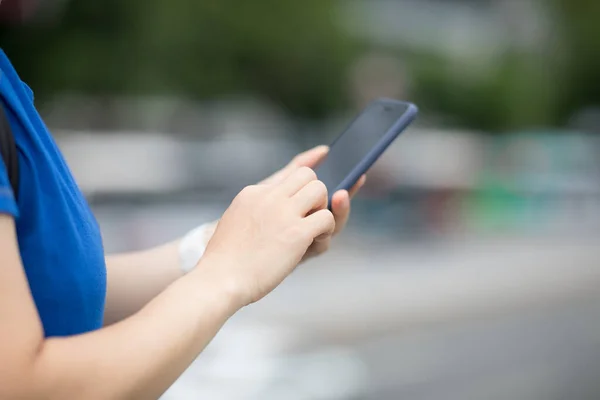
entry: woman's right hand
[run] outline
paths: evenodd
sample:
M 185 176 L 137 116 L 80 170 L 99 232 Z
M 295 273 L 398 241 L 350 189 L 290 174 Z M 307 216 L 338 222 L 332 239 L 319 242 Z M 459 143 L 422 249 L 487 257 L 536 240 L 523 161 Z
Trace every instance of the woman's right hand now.
M 315 239 L 321 239 L 331 235 L 336 227 L 332 213 L 327 208 L 327 189 L 312 169 L 305 167 L 298 169 L 279 183 L 249 186 L 242 190 L 233 201 L 220 220 L 214 233 L 207 246 L 204 256 L 195 270 L 199 271 L 214 266 L 219 270 L 214 272 L 232 285 L 242 307 L 257 301 L 274 289 L 293 271 Z

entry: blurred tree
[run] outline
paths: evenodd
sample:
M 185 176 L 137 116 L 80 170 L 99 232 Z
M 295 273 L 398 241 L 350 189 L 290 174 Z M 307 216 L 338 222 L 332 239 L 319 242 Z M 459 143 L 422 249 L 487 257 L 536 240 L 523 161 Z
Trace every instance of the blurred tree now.
M 600 2 L 593 0 L 553 0 L 556 6 L 555 11 L 556 18 L 560 21 L 561 30 L 565 55 L 563 62 L 562 86 L 564 90 L 560 99 L 560 112 L 564 119 L 572 116 L 573 112 L 589 106 L 600 106 Z
M 559 119 L 555 112 L 558 89 L 555 83 L 557 74 L 556 70 L 545 65 L 546 59 L 539 55 L 514 52 L 507 52 L 497 62 L 492 70 L 480 76 L 461 72 L 462 68 L 456 68 L 448 61 L 436 56 L 418 57 L 421 61 L 413 66 L 415 85 L 415 101 L 422 106 L 450 117 L 445 123 L 489 132 L 503 132 L 526 127 L 542 127 L 555 125 Z
M 564 126 L 574 114 L 583 108 L 600 105 L 600 25 L 597 20 L 600 15 L 600 2 L 592 0 L 554 0 L 542 3 L 548 6 L 552 27 L 540 47 L 523 51 L 519 43 L 513 43 L 501 56 L 494 60 L 493 67 L 482 74 L 472 74 L 468 72 L 473 60 L 462 60 L 460 66 L 438 54 L 413 54 L 411 58 L 414 83 L 415 99 L 421 106 L 453 118 L 449 123 L 487 131 L 500 132 L 526 128 L 545 128 L 555 126 Z
M 81 92 L 102 98 L 120 94 L 142 95 L 165 94 L 182 95 L 197 99 L 206 99 L 247 93 L 266 97 L 299 116 L 322 117 L 343 104 L 346 65 L 354 58 L 355 46 L 336 26 L 335 15 L 338 0 L 307 0 L 301 1 L 256 0 L 251 2 L 239 0 L 104 0 L 100 2 L 85 0 L 69 0 L 56 23 L 51 20 L 0 30 L 0 42 L 26 80 L 36 91 L 38 101 L 60 92 Z M 425 111 L 437 111 L 452 118 L 449 123 L 489 131 L 499 131 L 564 124 L 580 108 L 600 104 L 600 25 L 596 22 L 600 11 L 600 2 L 592 0 L 551 0 L 553 28 L 544 48 L 525 51 L 517 43 L 492 63 L 492 67 L 483 74 L 470 74 L 470 65 L 477 64 L 477 60 L 448 60 L 441 55 L 400 52 L 407 65 L 411 80 L 411 97 Z
M 84 0 L 70 0 L 57 24 L 34 24 L 2 30 L 0 41 L 26 81 L 35 89 L 39 99 L 59 92 L 72 91 L 102 96 L 118 94 L 175 94 L 200 99 L 231 94 L 249 93 L 264 96 L 281 104 L 293 113 L 318 118 L 341 104 L 343 97 L 344 69 L 352 54 L 353 46 L 337 27 L 334 20 L 336 3 L 332 0 L 306 0 L 302 1 L 256 0 L 251 2 L 239 0 L 204 1 L 200 0 L 106 0 L 99 2 Z

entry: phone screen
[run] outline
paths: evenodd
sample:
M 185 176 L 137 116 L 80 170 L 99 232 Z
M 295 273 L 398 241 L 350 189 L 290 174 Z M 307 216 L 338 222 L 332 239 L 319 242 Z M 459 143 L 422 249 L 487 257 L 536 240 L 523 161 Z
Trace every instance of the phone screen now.
M 402 103 L 390 103 L 378 101 L 369 105 L 333 143 L 326 159 L 317 171 L 318 178 L 325 183 L 331 195 L 333 190 L 337 189 L 342 182 L 351 172 L 368 154 L 393 126 L 408 110 L 409 105 Z

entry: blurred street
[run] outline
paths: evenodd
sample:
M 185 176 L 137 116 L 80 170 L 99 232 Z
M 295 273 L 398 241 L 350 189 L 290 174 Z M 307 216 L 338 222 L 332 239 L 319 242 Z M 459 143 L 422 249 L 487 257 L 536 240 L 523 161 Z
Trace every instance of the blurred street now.
M 299 268 L 286 283 L 267 299 L 235 316 L 206 352 L 164 398 L 169 399 L 215 398 L 232 399 L 399 399 L 458 399 L 471 398 L 502 399 L 597 398 L 599 388 L 595 372 L 600 365 L 600 295 L 597 290 L 600 280 L 600 259 L 596 240 L 517 241 L 494 240 L 425 245 L 371 246 L 360 245 L 359 240 L 347 240 L 338 244 L 329 256 Z
M 379 163 L 375 171 L 388 171 L 398 180 L 390 186 L 397 189 L 384 196 L 363 194 L 354 202 L 352 220 L 329 254 L 298 268 L 284 284 L 264 300 L 238 313 L 179 381 L 164 396 L 164 400 L 208 398 L 231 399 L 462 399 L 466 398 L 515 399 L 595 399 L 600 392 L 594 371 L 600 366 L 600 269 L 599 187 L 596 178 L 595 139 L 573 135 L 570 141 L 545 135 L 515 136 L 512 143 L 529 142 L 529 147 L 486 142 L 478 136 L 464 132 L 410 130 Z M 171 239 L 200 223 L 217 218 L 240 188 L 269 174 L 303 147 L 290 141 L 231 138 L 205 143 L 185 141 L 185 151 L 179 142 L 132 135 L 92 141 L 64 135 L 60 143 L 83 187 L 92 189 L 90 199 L 102 227 L 107 252 L 148 247 Z M 554 138 L 566 149 L 577 152 L 579 169 L 552 165 Z M 123 153 L 136 168 L 126 170 L 117 162 L 105 169 L 108 154 L 127 147 L 138 150 Z M 519 154 L 524 163 L 513 162 L 510 172 L 487 161 L 502 148 L 508 160 Z M 500 189 L 486 190 L 491 178 Z M 241 149 L 252 149 L 259 163 Z M 259 130 L 247 123 L 248 132 Z M 223 159 L 232 161 L 222 170 Z M 154 147 L 156 157 L 147 157 Z M 97 162 L 98 168 L 83 168 Z
M 196 362 L 163 398 L 170 399 L 220 398 L 225 399 L 462 399 L 466 398 L 529 399 L 567 398 L 594 399 L 600 392 L 594 371 L 600 366 L 600 273 L 599 228 L 594 184 L 586 192 L 589 200 L 572 202 L 573 195 L 556 193 L 549 209 L 544 196 L 528 207 L 521 207 L 519 223 L 497 223 L 496 219 L 470 220 L 470 214 L 444 222 L 430 216 L 431 210 L 413 206 L 429 201 L 432 190 L 409 190 L 414 201 L 387 200 L 381 203 L 361 196 L 355 203 L 352 222 L 328 255 L 298 268 L 284 284 L 264 300 L 235 316 Z M 218 218 L 234 189 L 224 188 L 210 196 L 180 189 L 168 195 L 148 194 L 120 199 L 97 196 L 94 208 L 104 230 L 107 251 L 147 247 L 170 239 L 201 222 Z M 567 214 L 576 211 L 587 221 L 572 220 Z M 207 170 L 218 170 L 218 155 L 212 165 L 204 164 Z M 267 173 L 243 168 L 247 176 Z M 423 162 L 413 160 L 411 166 L 418 171 Z M 447 204 L 455 203 L 470 196 L 463 194 Z M 457 170 L 450 161 L 445 170 Z M 573 203 L 587 206 L 573 210 Z M 409 148 L 415 144 L 407 140 L 404 144 Z M 575 200 L 583 195 L 575 190 Z M 412 212 L 411 220 L 402 216 Z

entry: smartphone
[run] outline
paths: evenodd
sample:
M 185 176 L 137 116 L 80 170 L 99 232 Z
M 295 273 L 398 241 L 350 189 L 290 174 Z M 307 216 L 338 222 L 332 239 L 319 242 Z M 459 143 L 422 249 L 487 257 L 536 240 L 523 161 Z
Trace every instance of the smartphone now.
M 358 180 L 371 167 L 390 145 L 408 126 L 415 118 L 419 109 L 413 104 L 390 99 L 381 98 L 376 100 L 369 104 L 331 144 L 327 158 L 316 170 L 317 176 L 327 187 L 329 195 L 329 207 L 331 203 L 331 198 L 335 192 L 342 189 L 349 190 Z

